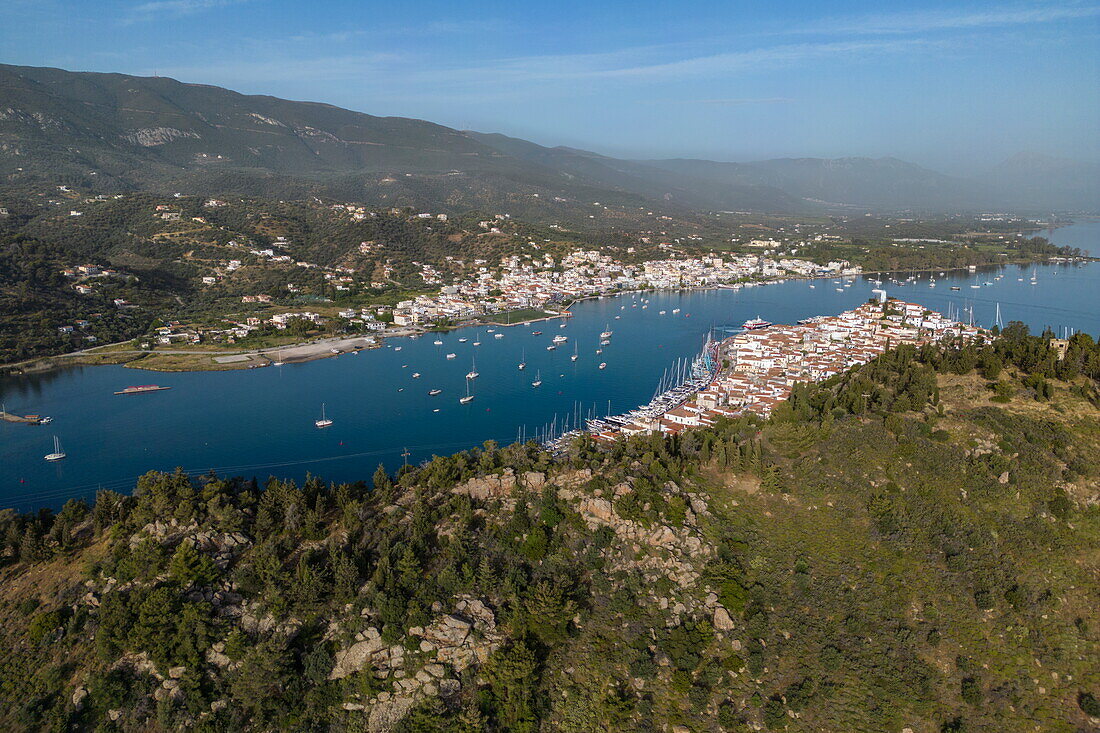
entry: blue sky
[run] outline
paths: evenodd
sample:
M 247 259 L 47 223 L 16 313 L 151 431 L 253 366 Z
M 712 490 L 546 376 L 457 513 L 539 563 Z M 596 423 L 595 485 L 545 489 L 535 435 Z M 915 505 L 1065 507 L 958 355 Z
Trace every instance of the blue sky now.
M 955 173 L 985 167 L 1021 150 L 1100 160 L 1100 4 L 1093 2 L 795 2 L 499 1 L 461 2 L 292 2 L 288 0 L 153 0 L 78 2 L 7 0 L 0 30 L 0 62 L 164 76 L 289 98 L 326 102 L 374 114 L 418 117 L 460 128 L 502 132 L 549 145 L 565 144 L 630 157 L 689 156 L 737 161 L 782 156 L 892 155 Z

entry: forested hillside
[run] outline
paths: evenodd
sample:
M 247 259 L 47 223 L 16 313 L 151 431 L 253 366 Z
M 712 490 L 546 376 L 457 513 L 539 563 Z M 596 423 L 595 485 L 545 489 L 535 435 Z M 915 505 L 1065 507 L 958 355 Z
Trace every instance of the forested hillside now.
M 1015 323 L 993 345 L 902 348 L 821 385 L 805 386 L 769 421 L 745 418 L 672 438 L 636 437 L 605 448 L 581 439 L 557 459 L 534 445 L 486 446 L 447 457 L 352 485 L 152 473 L 140 479 L 132 497 L 101 491 L 92 507 L 72 500 L 58 514 L 0 515 L 4 567 L 0 571 L 0 725 L 13 730 L 335 730 L 468 731 L 493 730 L 1086 731 L 1100 725 L 1100 585 L 1096 549 L 1100 544 L 1100 347 L 1083 334 L 1072 338 L 1064 357 Z

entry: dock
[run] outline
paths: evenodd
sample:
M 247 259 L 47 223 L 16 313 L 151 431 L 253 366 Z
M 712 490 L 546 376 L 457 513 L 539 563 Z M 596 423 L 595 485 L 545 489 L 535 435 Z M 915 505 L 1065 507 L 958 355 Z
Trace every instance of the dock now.
M 42 424 L 49 422 L 49 418 L 37 415 L 31 415 L 23 416 L 10 413 L 6 411 L 0 410 L 0 420 L 13 423 L 18 423 L 35 425 Z

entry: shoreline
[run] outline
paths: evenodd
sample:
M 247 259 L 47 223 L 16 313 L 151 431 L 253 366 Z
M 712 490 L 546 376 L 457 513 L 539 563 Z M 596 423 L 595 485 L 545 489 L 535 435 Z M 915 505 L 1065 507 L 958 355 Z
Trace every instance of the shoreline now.
M 350 353 L 385 348 L 387 339 L 421 337 L 434 333 L 447 333 L 464 329 L 490 326 L 502 328 L 527 325 L 570 317 L 569 308 L 588 300 L 655 292 L 691 292 L 707 290 L 737 289 L 732 282 L 671 288 L 644 288 L 586 295 L 566 302 L 558 312 L 547 311 L 545 316 L 510 323 L 488 320 L 469 320 L 442 328 L 403 327 L 367 334 L 331 337 L 274 347 L 235 351 L 175 350 L 104 350 L 130 343 L 132 339 L 74 352 L 43 357 L 0 366 L 0 376 L 30 376 L 75 366 L 91 366 L 116 365 L 145 371 L 170 373 L 232 371 L 270 367 L 279 362 L 283 364 L 300 364 Z M 968 272 L 969 265 L 951 268 L 937 267 L 918 269 L 864 271 L 853 275 L 830 275 L 798 276 L 741 282 L 742 287 L 758 287 L 790 281 L 806 281 L 887 275 L 891 273 Z M 1016 265 L 1049 265 L 1100 261 L 1100 257 L 1087 256 L 1071 260 L 1015 261 L 977 265 L 978 270 Z M 212 361 L 205 364 L 183 364 L 175 369 L 172 357 L 208 357 Z M 141 365 L 144 360 L 154 361 L 161 357 L 161 364 Z

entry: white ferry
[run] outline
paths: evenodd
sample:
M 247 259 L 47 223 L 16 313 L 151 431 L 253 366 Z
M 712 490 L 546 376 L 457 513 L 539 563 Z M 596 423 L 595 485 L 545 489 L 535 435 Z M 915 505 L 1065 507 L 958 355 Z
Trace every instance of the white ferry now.
M 769 327 L 773 325 L 772 323 L 762 319 L 758 316 L 757 318 L 748 320 L 743 323 L 743 328 L 748 331 L 761 329 Z

